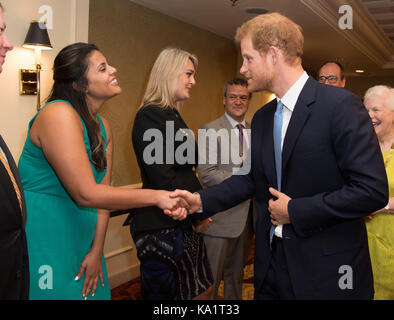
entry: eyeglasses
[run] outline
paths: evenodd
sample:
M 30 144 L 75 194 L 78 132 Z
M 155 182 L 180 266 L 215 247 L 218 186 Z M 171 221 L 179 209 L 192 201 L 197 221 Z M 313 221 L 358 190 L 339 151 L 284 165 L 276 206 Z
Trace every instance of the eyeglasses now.
M 234 101 L 238 99 L 239 98 L 242 102 L 246 102 L 249 98 L 249 96 L 245 95 L 238 96 L 236 95 L 230 95 L 226 97 L 231 101 Z
M 333 84 L 337 82 L 338 81 L 338 77 L 336 76 L 331 75 L 329 76 L 320 76 L 318 79 L 318 80 L 320 83 L 324 83 L 327 79 L 328 83 Z

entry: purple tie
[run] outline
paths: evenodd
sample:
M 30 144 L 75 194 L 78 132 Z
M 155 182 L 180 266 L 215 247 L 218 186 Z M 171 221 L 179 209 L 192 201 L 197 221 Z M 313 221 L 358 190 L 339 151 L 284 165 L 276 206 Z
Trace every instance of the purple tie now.
M 244 140 L 243 133 L 244 125 L 242 124 L 237 124 L 236 127 L 238 128 L 239 132 L 239 156 L 242 157 L 244 152 L 243 153 L 243 148 Z

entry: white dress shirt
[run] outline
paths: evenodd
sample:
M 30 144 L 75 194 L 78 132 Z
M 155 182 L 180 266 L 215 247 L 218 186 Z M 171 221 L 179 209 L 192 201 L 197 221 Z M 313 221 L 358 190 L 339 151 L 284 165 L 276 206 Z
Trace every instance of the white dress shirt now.
M 303 88 L 309 77 L 305 71 L 301 76 L 291 87 L 285 94 L 281 99 L 277 98 L 278 103 L 280 99 L 284 106 L 282 110 L 282 124 L 281 147 L 283 151 L 283 145 L 288 126 L 295 106 L 297 102 L 299 96 Z M 275 236 L 282 238 L 282 233 L 283 225 L 278 225 L 275 229 Z M 282 175 L 283 177 L 283 172 Z

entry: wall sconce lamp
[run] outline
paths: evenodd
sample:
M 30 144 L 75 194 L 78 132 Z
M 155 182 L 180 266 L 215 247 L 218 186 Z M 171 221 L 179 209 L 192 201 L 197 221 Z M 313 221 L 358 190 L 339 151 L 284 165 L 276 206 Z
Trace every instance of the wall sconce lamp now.
M 23 47 L 33 49 L 35 50 L 35 61 L 36 69 L 32 70 L 20 69 L 20 95 L 28 94 L 32 95 L 37 94 L 37 110 L 41 109 L 40 94 L 40 72 L 42 67 L 41 64 L 41 50 L 51 50 L 52 46 L 50 42 L 46 26 L 43 22 L 33 21 L 31 23 L 24 42 Z

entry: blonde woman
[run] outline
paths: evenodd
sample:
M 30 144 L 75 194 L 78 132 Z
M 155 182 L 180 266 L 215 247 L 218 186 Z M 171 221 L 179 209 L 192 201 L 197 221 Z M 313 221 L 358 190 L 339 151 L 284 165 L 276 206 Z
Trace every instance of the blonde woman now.
M 368 111 L 378 138 L 385 165 L 389 186 L 389 201 L 387 206 L 378 211 L 373 213 L 366 222 L 369 246 L 372 264 L 373 272 L 375 294 L 373 299 L 394 299 L 394 205 L 394 160 L 393 156 L 394 150 L 394 128 L 393 124 L 394 116 L 394 89 L 380 85 L 368 89 L 364 98 L 364 103 Z
M 181 103 L 190 97 L 190 90 L 195 84 L 195 74 L 198 62 L 196 56 L 180 49 L 172 48 L 167 48 L 160 53 L 152 69 L 140 109 L 135 118 L 132 136 L 133 145 L 140 169 L 143 184 L 143 188 L 168 190 L 183 189 L 194 192 L 202 188 L 194 172 L 198 157 L 195 151 L 197 147 L 187 126 L 179 114 L 178 110 Z M 140 261 L 142 298 L 150 300 L 160 299 L 170 300 L 208 299 L 211 293 L 213 281 L 202 237 L 193 230 L 190 216 L 183 221 L 175 220 L 163 214 L 162 210 L 156 207 L 139 208 L 136 215 L 131 220 L 130 230 L 137 249 L 137 254 Z M 193 151 L 192 158 L 188 157 L 185 164 L 185 158 L 176 152 L 177 148 L 184 143 Z M 158 142 L 156 150 L 152 151 L 152 145 Z

